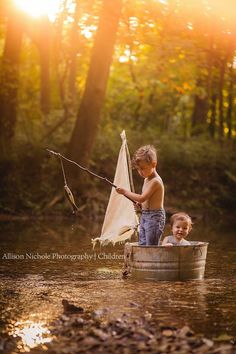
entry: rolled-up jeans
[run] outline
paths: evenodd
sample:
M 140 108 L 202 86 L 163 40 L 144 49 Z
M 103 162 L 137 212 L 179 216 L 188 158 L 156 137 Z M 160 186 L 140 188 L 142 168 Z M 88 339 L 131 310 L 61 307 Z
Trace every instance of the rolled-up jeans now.
M 166 217 L 165 216 L 165 210 L 161 208 L 161 209 L 146 210 L 142 210 L 142 213 L 140 221 L 139 238 L 139 245 L 158 245 L 162 234 L 164 230 Z

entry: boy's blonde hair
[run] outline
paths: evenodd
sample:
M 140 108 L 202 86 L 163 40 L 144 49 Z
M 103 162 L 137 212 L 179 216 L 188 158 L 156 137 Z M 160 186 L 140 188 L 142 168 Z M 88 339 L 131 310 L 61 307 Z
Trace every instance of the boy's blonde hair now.
M 189 227 L 189 231 L 191 231 L 193 223 L 191 217 L 187 214 L 183 212 L 181 212 L 173 214 L 170 218 L 170 223 L 171 229 L 174 223 L 175 222 L 179 220 L 180 221 L 185 221 L 187 222 Z
M 149 163 L 149 164 L 155 161 L 156 163 L 157 161 L 157 153 L 155 147 L 151 145 L 147 145 L 140 147 L 135 153 L 132 159 L 132 164 L 134 168 L 137 168 L 139 164 L 139 162 L 143 161 Z

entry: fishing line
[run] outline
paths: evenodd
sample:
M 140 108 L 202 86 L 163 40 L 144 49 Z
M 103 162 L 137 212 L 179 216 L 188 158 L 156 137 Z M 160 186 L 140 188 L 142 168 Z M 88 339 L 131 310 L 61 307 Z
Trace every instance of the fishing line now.
M 59 156 L 62 171 L 64 180 L 64 185 L 67 186 L 67 182 L 64 168 L 63 162 L 61 157 L 59 154 L 58 158 Z

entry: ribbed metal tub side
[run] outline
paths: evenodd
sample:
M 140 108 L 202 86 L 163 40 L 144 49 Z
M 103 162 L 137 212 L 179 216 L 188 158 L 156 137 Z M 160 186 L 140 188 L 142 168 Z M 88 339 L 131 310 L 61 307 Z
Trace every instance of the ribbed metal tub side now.
M 131 273 L 132 277 L 143 279 L 162 280 L 179 280 L 202 279 L 204 278 L 206 260 L 208 243 L 206 242 L 195 242 L 191 242 L 191 245 L 185 246 L 175 246 L 171 247 L 157 246 L 139 246 L 138 243 L 127 243 L 125 246 L 125 257 Z

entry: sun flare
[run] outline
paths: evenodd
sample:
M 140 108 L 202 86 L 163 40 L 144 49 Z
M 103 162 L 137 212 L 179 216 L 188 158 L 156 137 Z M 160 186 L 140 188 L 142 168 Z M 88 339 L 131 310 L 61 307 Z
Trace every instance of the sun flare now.
M 50 332 L 45 325 L 45 323 L 41 322 L 36 322 L 29 320 L 25 320 L 27 321 L 22 321 L 16 322 L 13 330 L 8 333 L 14 337 L 20 337 L 22 341 L 22 345 L 24 350 L 29 351 L 29 348 L 33 348 L 41 344 L 48 343 L 52 340 L 52 338 Z
M 16 5 L 29 15 L 36 18 L 44 15 L 48 15 L 49 19 L 53 21 L 55 18 L 57 13 L 59 12 L 61 0 L 39 0 L 41 1 L 35 0 L 15 0 Z

